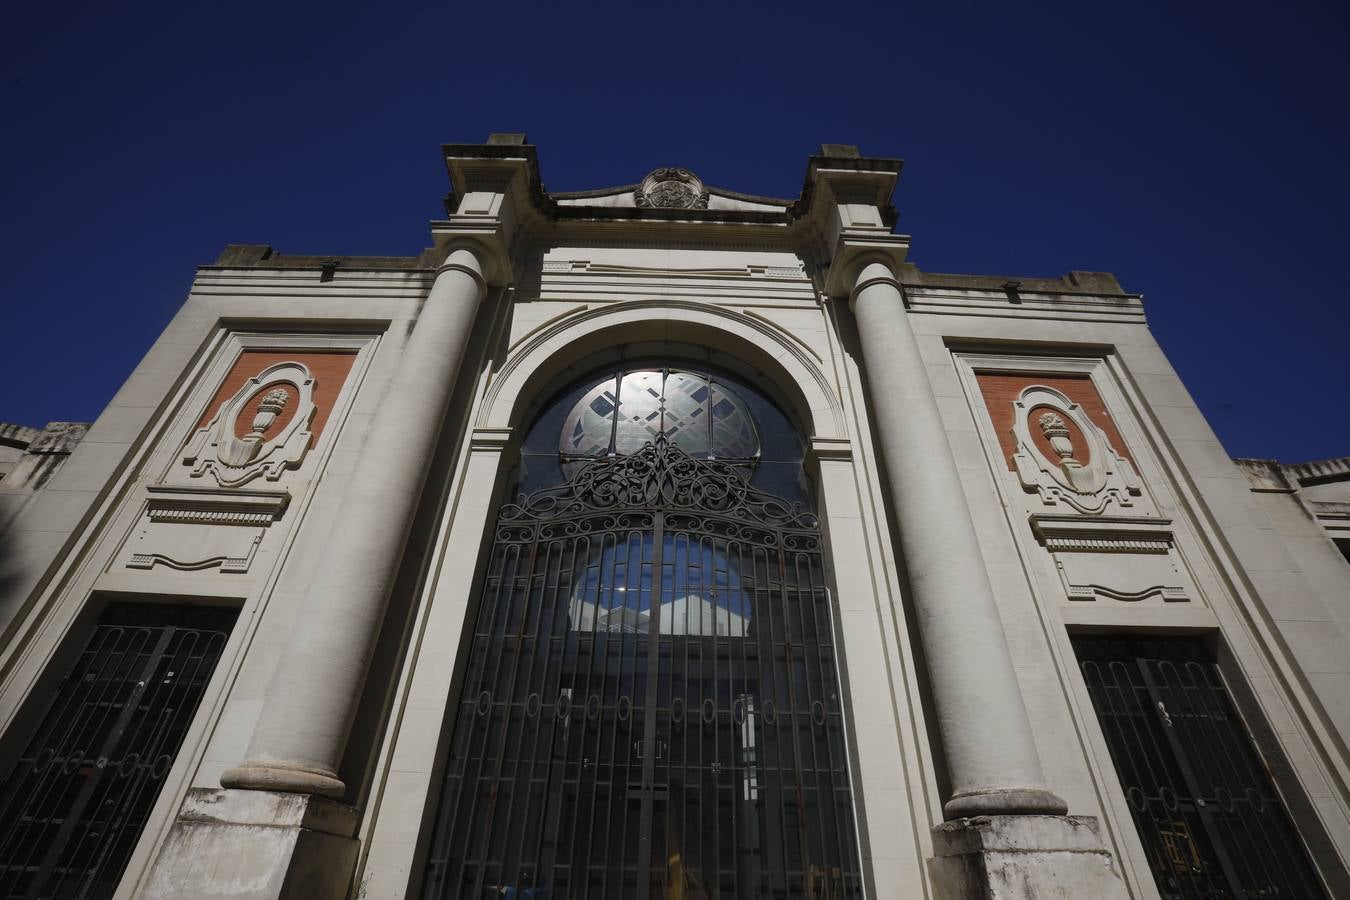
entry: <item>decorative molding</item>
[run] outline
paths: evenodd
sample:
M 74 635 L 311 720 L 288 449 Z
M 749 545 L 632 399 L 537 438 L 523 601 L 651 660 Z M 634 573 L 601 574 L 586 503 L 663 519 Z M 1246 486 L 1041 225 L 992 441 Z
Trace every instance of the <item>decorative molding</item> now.
M 135 553 L 129 556 L 126 564 L 128 568 L 143 569 L 152 569 L 158 564 L 177 571 L 198 571 L 218 567 L 219 572 L 226 574 L 246 574 L 249 569 L 262 539 L 262 534 L 253 537 L 248 546 L 246 554 L 242 556 L 212 556 L 197 560 L 180 560 L 162 553 Z
M 585 260 L 545 260 L 540 267 L 544 274 L 567 274 L 626 275 L 695 278 L 745 278 L 802 280 L 807 277 L 803 266 L 775 266 L 760 264 L 747 264 L 740 266 L 708 267 L 685 267 L 651 266 L 605 263 L 598 263 Z
M 687 322 L 698 322 L 690 316 L 669 316 L 670 310 L 679 310 L 729 322 L 757 332 L 767 343 L 769 352 L 776 357 L 791 358 L 819 393 L 820 406 L 806 406 L 799 411 L 815 424 L 817 432 L 828 426 L 832 435 L 842 434 L 845 429 L 841 402 L 834 387 L 825 375 L 814 351 L 788 330 L 758 315 L 752 315 L 714 304 L 678 298 L 662 297 L 609 303 L 564 314 L 533 330 L 528 337 L 516 342 L 507 358 L 490 383 L 477 420 L 480 425 L 505 422 L 509 407 L 501 403 L 503 391 L 518 377 L 517 370 L 538 351 L 544 349 L 548 342 L 575 329 L 580 333 L 592 333 L 582 328 L 586 323 L 599 319 L 617 319 L 635 313 L 650 311 Z M 814 401 L 804 380 L 798 387 L 809 404 Z M 721 322 L 709 322 L 707 327 L 731 333 Z M 787 374 L 791 378 L 791 368 L 780 361 Z M 774 353 L 772 344 L 783 349 L 784 353 Z M 816 418 L 810 418 L 814 409 Z
M 1314 500 L 1308 501 L 1318 517 L 1337 518 L 1350 518 L 1350 502 L 1327 500 Z
M 1322 500 L 1309 501 L 1309 505 L 1315 517 L 1315 521 L 1327 532 L 1328 536 L 1338 540 L 1344 540 L 1350 537 L 1350 502 Z
M 1127 553 L 1167 553 L 1172 545 L 1168 541 L 1124 540 L 1109 538 L 1047 538 L 1044 545 L 1053 552 L 1104 552 Z
M 267 527 L 272 520 L 271 514 L 264 512 L 244 512 L 224 510 L 190 509 L 181 510 L 155 510 L 148 512 L 148 518 L 155 522 L 167 522 L 187 524 L 208 524 Z
M 1017 448 L 1013 460 L 1019 478 L 1027 492 L 1038 494 L 1047 507 L 1066 506 L 1080 513 L 1100 515 L 1113 506 L 1128 509 L 1135 507 L 1135 498 L 1142 496 L 1142 487 L 1133 466 L 1116 451 L 1105 432 L 1094 423 L 1083 408 L 1059 391 L 1044 385 L 1031 385 L 1024 389 L 1014 403 L 1013 430 Z M 1057 458 L 1051 459 L 1033 437 L 1033 427 L 1046 438 Z M 1069 423 L 1075 426 L 1083 446 L 1076 445 Z
M 190 478 L 200 478 L 209 473 L 222 487 L 238 487 L 260 477 L 277 482 L 285 470 L 298 467 L 309 449 L 313 435 L 308 428 L 317 410 L 313 400 L 314 380 L 306 365 L 291 360 L 269 366 L 245 382 L 232 398 L 223 403 L 207 426 L 198 430 L 190 440 L 181 459 L 183 464 L 193 466 Z M 289 402 L 288 386 L 296 390 L 295 411 L 285 427 L 273 438 L 265 438 L 264 434 Z M 237 422 L 248 416 L 250 431 L 244 438 L 236 438 Z M 254 404 L 248 403 L 262 388 L 277 386 Z
M 509 427 L 497 427 L 479 426 L 472 429 L 469 445 L 471 451 L 495 452 L 500 453 L 504 451 L 509 444 L 513 429 Z
M 1122 591 L 1103 584 L 1092 583 L 1076 584 L 1071 582 L 1062 560 L 1056 560 L 1056 565 L 1066 589 L 1068 600 L 1075 602 L 1093 601 L 1104 599 L 1134 603 L 1157 597 L 1167 603 L 1188 601 L 1188 596 L 1184 588 L 1159 584 L 1150 584 L 1133 591 Z
M 634 202 L 638 209 L 668 209 L 707 210 L 710 194 L 697 176 L 685 169 L 673 167 L 657 168 L 647 175 L 634 191 Z
M 1189 600 L 1191 591 L 1176 552 L 1170 519 L 1097 516 L 1033 514 L 1028 518 L 1032 531 L 1050 554 L 1069 602 L 1104 600 L 1136 602 L 1154 598 L 1170 603 Z
M 1092 552 L 1167 553 L 1175 544 L 1170 519 L 1139 519 L 1120 517 L 1098 517 L 1058 516 L 1033 514 L 1028 518 L 1033 532 L 1051 552 Z
M 739 311 L 747 317 L 758 320 L 779 331 L 786 337 L 791 340 L 812 356 L 818 364 L 823 365 L 825 361 L 823 356 L 814 348 L 803 340 L 794 332 L 789 330 L 769 317 L 752 308 L 744 307 Z
M 147 487 L 148 501 L 145 515 L 153 521 L 172 521 L 230 525 L 257 525 L 265 527 L 282 516 L 291 501 L 290 493 L 284 490 L 265 491 L 249 490 L 237 490 L 223 491 L 190 487 L 174 487 L 156 485 Z
M 848 438 L 833 438 L 811 437 L 809 447 L 809 454 L 811 459 L 817 463 L 824 462 L 851 462 L 853 458 L 852 443 Z
M 590 308 L 590 304 L 577 304 L 557 313 L 539 322 L 515 339 L 508 348 L 508 352 L 528 339 L 537 332 L 560 320 L 585 311 Z
M 267 491 L 160 486 L 147 486 L 148 497 L 142 519 L 128 541 L 129 546 L 124 563 L 127 568 L 148 570 L 160 566 L 179 571 L 198 571 L 216 568 L 222 574 L 247 574 L 268 527 L 283 516 L 292 498 L 286 490 Z

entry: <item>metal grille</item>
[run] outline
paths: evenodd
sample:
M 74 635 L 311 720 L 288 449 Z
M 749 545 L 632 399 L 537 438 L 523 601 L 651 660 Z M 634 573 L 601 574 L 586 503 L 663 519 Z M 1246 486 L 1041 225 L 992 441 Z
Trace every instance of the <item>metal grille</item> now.
M 479 611 L 424 880 L 425 897 L 612 898 L 853 898 L 861 889 L 829 599 L 824 582 L 818 524 L 813 514 L 750 487 L 736 465 L 692 457 L 660 436 L 634 454 L 590 462 L 567 482 L 502 508 Z
M 83 651 L 56 691 L 34 736 L 0 782 L 0 896 L 12 900 L 47 898 L 107 898 L 113 894 L 174 759 L 237 615 L 232 609 L 115 603 L 106 609 Z
M 1075 651 L 1161 896 L 1168 898 L 1314 898 L 1327 896 L 1261 761 L 1234 710 L 1213 661 L 1199 641 L 1183 639 L 1074 638 Z

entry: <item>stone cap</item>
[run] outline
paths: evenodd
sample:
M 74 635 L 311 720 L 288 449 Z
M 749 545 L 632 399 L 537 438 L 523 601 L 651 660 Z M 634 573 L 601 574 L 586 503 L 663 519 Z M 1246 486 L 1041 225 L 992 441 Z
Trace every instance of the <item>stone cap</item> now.
M 939 857 L 970 853 L 995 851 L 1028 852 L 1064 851 L 1101 853 L 1104 849 L 1097 820 L 1090 816 L 1009 815 L 962 818 L 941 823 L 932 829 L 934 854 Z
M 861 154 L 857 145 L 845 144 L 836 144 L 826 143 L 821 145 L 820 149 L 819 156 L 833 158 L 861 158 Z

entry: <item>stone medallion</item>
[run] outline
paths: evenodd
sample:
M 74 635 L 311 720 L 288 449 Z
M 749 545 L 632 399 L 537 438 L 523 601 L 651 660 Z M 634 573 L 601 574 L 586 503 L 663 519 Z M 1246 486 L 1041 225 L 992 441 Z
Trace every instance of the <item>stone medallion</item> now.
M 708 193 L 700 179 L 688 170 L 670 167 L 656 169 L 646 176 L 633 194 L 637 208 L 675 209 L 708 209 Z

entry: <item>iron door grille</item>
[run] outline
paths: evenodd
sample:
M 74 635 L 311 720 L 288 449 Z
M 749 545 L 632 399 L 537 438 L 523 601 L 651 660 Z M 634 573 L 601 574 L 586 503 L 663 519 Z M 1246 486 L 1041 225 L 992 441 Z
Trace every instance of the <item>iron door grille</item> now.
M 635 454 L 588 463 L 559 488 L 548 488 L 502 509 L 479 609 L 423 884 L 427 898 L 648 898 L 855 898 L 862 893 L 830 610 L 816 517 L 749 487 L 736 467 L 688 455 L 662 437 Z
M 1230 700 L 1212 657 L 1201 642 L 1188 639 L 1151 638 L 1143 639 L 1084 637 L 1073 639 L 1076 655 L 1158 888 L 1163 898 L 1319 898 L 1327 895 L 1264 766 Z
M 82 651 L 50 699 L 37 731 L 0 782 L 0 896 L 10 900 L 105 898 L 113 894 L 179 748 L 238 613 L 228 608 L 116 603 L 107 607 Z

